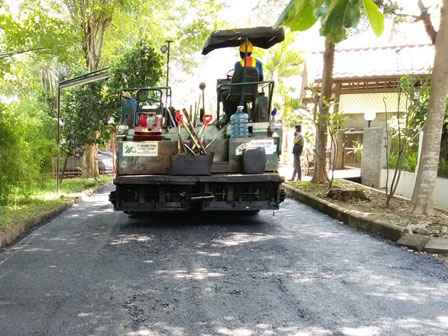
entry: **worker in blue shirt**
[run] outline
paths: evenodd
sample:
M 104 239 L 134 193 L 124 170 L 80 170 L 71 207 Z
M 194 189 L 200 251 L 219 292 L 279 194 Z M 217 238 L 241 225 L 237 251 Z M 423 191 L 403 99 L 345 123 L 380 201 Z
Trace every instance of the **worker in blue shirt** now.
M 136 114 L 137 103 L 136 99 L 133 98 L 130 92 L 124 91 L 122 93 L 122 115 L 121 119 L 123 123 L 124 124 L 133 127 L 135 122 Z
M 235 63 L 235 65 L 234 69 L 237 70 L 238 68 L 246 66 L 247 67 L 256 67 L 258 71 L 260 81 L 263 81 L 263 69 L 261 61 L 258 60 L 251 56 L 253 49 L 253 44 L 249 41 L 248 40 L 247 49 L 247 56 L 245 61 L 246 42 L 241 43 L 240 48 L 239 48 L 241 60 Z

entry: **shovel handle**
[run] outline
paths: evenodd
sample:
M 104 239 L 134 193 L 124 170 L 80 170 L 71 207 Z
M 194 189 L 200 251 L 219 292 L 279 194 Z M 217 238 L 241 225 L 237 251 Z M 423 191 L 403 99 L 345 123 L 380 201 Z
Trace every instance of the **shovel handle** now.
M 195 130 L 194 126 L 189 118 L 188 114 L 185 108 L 183 109 L 182 110 L 183 114 L 184 114 L 187 121 L 187 124 L 190 126 L 192 135 L 192 139 L 195 144 L 198 148 L 202 149 L 203 153 L 205 154 L 207 153 L 205 147 L 201 144 L 200 139 L 200 138 Z

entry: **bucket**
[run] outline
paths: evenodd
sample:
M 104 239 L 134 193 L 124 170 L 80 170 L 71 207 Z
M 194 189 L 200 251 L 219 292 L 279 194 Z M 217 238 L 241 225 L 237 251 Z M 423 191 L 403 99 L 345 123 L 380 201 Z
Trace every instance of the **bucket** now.
M 213 159 L 213 154 L 201 155 L 185 155 L 171 155 L 171 175 L 184 176 L 207 176 L 211 174 L 211 167 Z

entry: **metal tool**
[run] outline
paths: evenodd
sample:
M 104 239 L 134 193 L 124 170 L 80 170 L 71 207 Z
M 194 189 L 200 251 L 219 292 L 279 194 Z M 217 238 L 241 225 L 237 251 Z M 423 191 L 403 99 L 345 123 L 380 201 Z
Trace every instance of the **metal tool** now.
M 199 131 L 198 136 L 199 134 L 199 140 L 202 145 L 206 129 L 209 123 L 212 121 L 213 117 L 214 116 L 210 115 L 206 114 L 208 115 L 204 115 L 203 120 L 203 124 L 200 130 Z M 193 148 L 194 150 L 194 147 Z
M 221 129 L 215 137 L 209 142 L 205 148 L 206 149 L 218 138 L 221 134 L 222 133 L 226 130 L 227 126 L 231 123 L 230 122 L 228 123 L 222 128 Z
M 180 153 L 179 142 L 181 143 L 183 148 L 188 150 L 188 151 L 194 155 L 198 155 L 185 143 L 184 144 L 183 138 L 182 140 L 180 129 L 181 131 L 181 125 L 184 125 L 182 115 L 181 115 L 179 110 L 177 110 L 175 114 L 175 118 L 178 125 L 178 153 Z M 189 132 L 188 128 L 187 130 L 186 128 L 187 132 Z
M 181 131 L 180 131 L 182 123 L 182 116 L 178 110 L 175 113 L 175 120 L 177 124 L 178 138 L 178 154 L 180 154 L 181 150 Z
M 202 150 L 204 154 L 207 154 L 205 147 L 200 143 L 200 139 L 198 135 L 195 130 L 194 126 L 189 117 L 188 114 L 187 110 L 184 108 L 183 107 L 182 111 L 184 115 L 187 120 L 188 125 L 190 126 L 191 132 L 190 134 L 192 134 L 191 136 L 193 141 L 196 146 Z
M 202 119 L 204 114 L 205 116 L 205 99 L 204 90 L 206 87 L 206 86 L 205 82 L 201 82 L 199 86 L 199 87 L 202 92 L 202 110 L 201 117 Z
M 189 128 L 185 123 L 183 119 L 182 115 L 180 115 L 180 111 L 176 111 L 179 112 L 179 116 L 180 116 L 179 120 L 181 120 L 182 124 L 190 137 L 195 145 L 198 147 L 199 147 L 199 144 L 196 137 L 193 134 Z M 185 114 L 185 111 L 184 114 L 188 122 L 188 114 Z
M 199 94 L 199 97 L 197 103 L 195 101 L 195 109 L 194 122 L 194 126 L 197 127 L 198 121 L 198 120 L 200 117 L 200 106 L 201 98 L 201 94 Z

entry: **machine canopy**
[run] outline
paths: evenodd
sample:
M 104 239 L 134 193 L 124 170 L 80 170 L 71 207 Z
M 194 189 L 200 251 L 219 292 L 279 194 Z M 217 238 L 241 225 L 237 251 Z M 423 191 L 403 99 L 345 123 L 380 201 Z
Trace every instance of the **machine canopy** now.
M 253 28 L 246 28 L 226 30 L 222 30 L 214 32 L 209 36 L 202 50 L 202 54 L 206 55 L 210 52 L 216 49 L 230 47 L 238 47 L 247 39 L 256 47 L 260 47 L 266 49 L 284 40 L 284 32 L 283 28 L 263 27 L 255 27 Z

